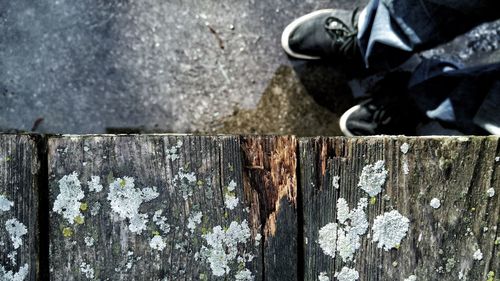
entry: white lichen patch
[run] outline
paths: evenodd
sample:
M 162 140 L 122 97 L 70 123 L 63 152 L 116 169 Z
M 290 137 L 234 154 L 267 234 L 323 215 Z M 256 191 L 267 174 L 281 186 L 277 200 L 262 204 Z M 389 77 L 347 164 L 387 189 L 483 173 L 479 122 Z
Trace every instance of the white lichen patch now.
M 17 219 L 13 218 L 6 221 L 5 226 L 8 233 L 11 241 L 12 241 L 14 249 L 18 249 L 22 244 L 22 236 L 23 236 L 27 234 L 27 229 L 25 225 L 17 220 Z
M 80 272 L 88 279 L 94 279 L 94 269 L 88 264 L 84 262 L 82 262 L 82 264 L 80 266 Z
M 385 251 L 398 247 L 409 229 L 409 219 L 400 214 L 397 210 L 393 210 L 393 211 L 385 213 L 376 217 L 373 223 L 372 229 L 373 231 L 372 239 L 374 242 L 378 242 L 378 248 L 384 248 Z
M 119 262 L 118 266 L 114 268 L 114 271 L 118 273 L 122 273 L 127 272 L 134 266 L 135 262 L 139 261 L 143 258 L 140 256 L 136 257 L 132 251 L 127 251 L 126 255 L 123 255 Z
M 190 183 L 195 183 L 196 181 L 196 176 L 194 172 L 186 173 L 181 169 L 176 176 L 175 175 L 173 180 L 176 181 L 185 180 Z
M 166 244 L 162 237 L 160 235 L 156 235 L 150 240 L 149 244 L 151 248 L 155 250 L 162 251 L 166 246 Z
M 77 218 L 84 218 L 80 210 L 81 202 L 80 202 L 85 196 L 76 172 L 71 173 L 71 174 L 63 176 L 58 182 L 59 188 L 59 192 L 53 206 L 53 211 L 60 214 L 71 224 L 73 224 Z
M 178 140 L 176 144 L 166 149 L 166 159 L 169 160 L 175 161 L 175 160 L 179 159 L 178 150 L 182 147 L 183 143 L 181 140 Z
M 151 201 L 159 196 L 159 194 L 156 187 L 150 188 L 149 187 L 141 189 L 135 187 L 134 179 L 129 177 L 124 177 L 123 179 L 119 178 L 110 184 L 107 198 L 110 202 L 111 208 L 122 220 L 129 219 L 129 231 L 140 234 L 145 230 L 148 217 L 147 214 L 143 214 L 139 212 L 140 206 L 145 202 Z
M 369 225 L 367 220 L 367 216 L 365 210 L 368 204 L 368 200 L 365 198 L 360 199 L 357 208 L 351 211 L 348 210 L 347 202 L 341 198 L 340 197 L 339 202 L 344 201 L 338 208 L 342 208 L 344 213 L 342 219 L 338 221 L 340 225 L 337 234 L 337 250 L 341 258 L 345 261 L 349 261 L 353 259 L 356 251 L 361 245 L 361 236 L 366 234 Z M 338 214 L 342 211 L 338 209 Z M 347 214 L 346 212 L 345 208 L 347 208 Z
M 351 230 L 355 234 L 359 236 L 363 235 L 367 232 L 369 224 L 368 223 L 367 216 L 365 212 L 365 210 L 368 205 L 368 199 L 366 198 L 361 198 L 358 203 L 357 208 L 351 211 L 349 215 Z
M 447 273 L 451 272 L 457 263 L 457 262 L 452 256 L 450 259 L 449 257 L 446 261 L 445 269 Z
M 404 175 L 408 175 L 410 170 L 409 171 L 409 166 L 407 160 L 404 160 L 403 165 L 403 173 Z
M 340 272 L 335 273 L 335 277 L 336 277 L 338 281 L 354 281 L 358 280 L 359 276 L 359 273 L 354 269 L 346 267 L 343 267 Z
M 125 271 L 127 271 L 131 269 L 134 263 L 134 255 L 132 251 L 128 251 L 127 254 L 127 261 L 124 268 L 125 268 Z M 137 259 L 140 260 L 140 258 Z
M 319 238 L 318 243 L 325 254 L 333 258 L 334 258 L 337 252 L 344 261 L 348 261 L 352 260 L 356 251 L 361 245 L 361 236 L 366 234 L 369 225 L 365 211 L 369 201 L 365 198 L 360 199 L 357 208 L 351 211 L 346 200 L 342 198 L 339 198 L 337 204 L 337 219 L 338 223 L 330 223 L 321 228 L 319 232 Z
M 493 196 L 494 198 L 495 193 L 495 189 L 493 188 L 489 188 L 486 193 L 488 197 L 492 198 Z
M 9 211 L 14 205 L 14 203 L 6 198 L 6 196 L 2 195 L 0 195 L 0 212 L 2 212 Z
M 430 202 L 430 206 L 435 209 L 437 209 L 441 207 L 441 201 L 437 198 L 433 198 Z
M 20 268 L 18 272 L 9 271 L 4 268 L 4 266 L 0 265 L 0 280 L 5 281 L 23 281 L 27 276 L 29 272 L 29 268 L 28 264 L 26 264 Z
M 227 209 L 232 210 L 238 205 L 239 201 L 239 199 L 235 197 L 237 196 L 226 194 L 224 197 L 224 202 Z
M 167 218 L 161 214 L 164 212 L 161 210 L 156 210 L 154 214 L 152 219 L 153 221 L 164 234 L 168 234 L 170 231 L 170 226 L 167 222 Z
M 330 223 L 320 228 L 319 233 L 318 243 L 325 254 L 333 258 L 335 258 L 337 247 L 337 235 L 338 227 L 337 223 Z
M 238 281 L 252 281 L 254 280 L 254 276 L 252 275 L 251 271 L 246 268 L 244 269 L 239 271 L 235 276 L 235 280 Z
M 232 179 L 228 185 L 227 190 L 230 192 L 234 192 L 237 186 L 236 182 L 233 180 Z
M 483 254 L 481 250 L 479 249 L 478 249 L 474 252 L 473 257 L 473 259 L 479 261 L 483 259 Z
M 343 198 L 339 198 L 337 201 L 337 220 L 340 224 L 344 224 L 349 218 L 350 214 L 349 207 L 347 201 Z
M 415 275 L 410 275 L 409 277 L 404 279 L 404 281 L 417 281 L 417 276 Z
M 338 176 L 333 176 L 332 181 L 333 186 L 335 189 L 339 189 L 340 187 L 339 180 L 340 182 L 340 177 Z
M 403 154 L 407 154 L 410 148 L 409 144 L 405 142 L 406 143 L 403 143 L 400 147 L 400 149 Z
M 249 253 L 242 253 L 244 254 L 237 257 L 237 261 L 239 264 L 247 262 L 251 262 L 255 257 L 255 256 Z
M 255 246 L 259 246 L 262 238 L 262 235 L 259 233 L 256 234 L 254 240 L 255 238 Z
M 189 242 L 186 240 L 178 242 L 174 245 L 174 249 L 179 251 L 180 252 L 185 253 L 189 246 Z
M 91 180 L 89 181 L 87 181 L 87 183 L 89 191 L 94 192 L 101 192 L 103 188 L 102 183 L 101 185 L 99 176 L 91 176 Z
M 188 220 L 188 224 L 187 226 L 191 233 L 194 233 L 195 230 L 197 225 L 200 224 L 203 216 L 202 212 L 198 212 L 196 213 L 191 215 Z
M 382 187 L 385 183 L 388 172 L 385 168 L 384 161 L 380 160 L 374 164 L 365 166 L 362 171 L 362 173 L 359 179 L 358 187 L 359 187 L 366 192 L 372 197 L 378 195 L 382 191 Z
M 90 212 L 92 216 L 96 216 L 99 212 L 101 207 L 101 204 L 98 202 L 94 202 L 92 206 L 91 207 L 91 208 Z
M 232 210 L 238 205 L 239 201 L 240 200 L 236 197 L 235 190 L 237 185 L 235 181 L 233 180 L 231 180 L 224 193 L 224 202 L 227 209 Z
M 330 279 L 327 274 L 326 272 L 321 272 L 318 277 L 318 281 L 330 281 Z
M 348 226 L 343 228 L 339 228 L 337 234 L 337 250 L 339 254 L 343 261 L 348 261 L 352 260 L 356 251 L 360 246 L 360 236 L 356 235 Z
M 173 189 L 169 190 L 172 192 L 176 191 L 180 191 L 181 194 L 184 200 L 186 200 L 193 195 L 193 191 L 196 185 L 196 176 L 194 172 L 188 173 L 184 172 L 182 167 L 174 177 L 173 180 Z
M 213 275 L 220 277 L 230 273 L 230 265 L 237 262 L 239 254 L 238 245 L 243 245 L 247 243 L 250 237 L 250 230 L 247 221 L 245 220 L 240 224 L 234 220 L 226 230 L 219 226 L 214 227 L 210 233 L 202 235 L 206 242 L 207 246 L 202 246 L 201 255 L 207 263 L 208 262 L 212 271 Z
M 86 246 L 90 247 L 94 245 L 95 241 L 93 237 L 87 236 L 89 237 L 85 237 L 84 240 Z
M 8 260 L 9 259 L 11 263 L 11 264 L 15 266 L 17 263 L 16 259 L 17 255 L 17 251 L 13 251 L 11 252 L 7 255 Z

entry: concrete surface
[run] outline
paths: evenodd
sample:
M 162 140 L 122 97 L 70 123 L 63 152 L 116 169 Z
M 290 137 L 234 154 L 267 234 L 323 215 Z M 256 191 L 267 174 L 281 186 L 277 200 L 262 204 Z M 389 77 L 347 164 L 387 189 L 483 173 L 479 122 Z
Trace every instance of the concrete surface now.
M 232 114 L 235 108 L 250 108 L 256 106 L 278 66 L 290 64 L 278 45 L 282 30 L 291 19 L 304 13 L 321 8 L 335 6 L 351 9 L 358 1 L 300 1 L 296 0 L 208 1 L 191 0 L 91 1 L 47 0 L 34 2 L 26 0 L 0 0 L 1 21 L 0 32 L 0 128 L 8 129 L 30 130 L 37 119 L 44 118 L 37 128 L 37 132 L 78 133 L 103 133 L 109 128 L 116 131 L 129 128 L 141 128 L 146 131 L 191 132 L 202 129 L 215 120 Z M 224 49 L 220 48 L 217 36 L 223 41 Z M 211 27 L 218 35 L 212 34 Z
M 243 0 L 239 1 L 179 0 L 104 1 L 90 0 L 43 0 L 39 1 L 19 0 L 0 0 L 0 131 L 13 130 L 61 133 L 150 132 L 185 132 L 276 133 L 315 134 L 314 129 L 302 132 L 295 128 L 318 127 L 317 133 L 335 135 L 339 129 L 320 120 L 315 114 L 319 106 L 330 110 L 333 117 L 337 116 L 353 102 L 345 92 L 345 83 L 336 81 L 339 75 L 322 66 L 324 71 L 319 75 L 301 62 L 290 62 L 280 49 L 279 40 L 282 29 L 295 17 L 320 8 L 333 7 L 348 9 L 364 5 L 365 0 L 306 1 L 300 0 Z M 293 104 L 297 106 L 277 108 L 267 106 L 267 110 L 286 110 L 292 108 L 315 118 L 282 118 L 277 124 L 254 131 L 247 127 L 233 124 L 248 124 L 248 114 L 242 122 L 233 119 L 241 112 L 262 110 L 262 98 L 273 81 L 285 81 L 281 88 L 293 91 L 293 83 L 304 83 L 299 95 L 308 95 L 313 99 L 303 104 L 287 100 L 298 96 L 285 91 L 276 105 Z M 289 79 L 275 79 L 283 67 L 303 71 L 297 76 L 289 74 Z M 500 32 L 491 39 L 500 43 Z M 303 122 L 297 126 L 289 122 Z M 331 84 L 341 86 L 332 89 Z M 438 51 L 430 55 L 443 54 Z

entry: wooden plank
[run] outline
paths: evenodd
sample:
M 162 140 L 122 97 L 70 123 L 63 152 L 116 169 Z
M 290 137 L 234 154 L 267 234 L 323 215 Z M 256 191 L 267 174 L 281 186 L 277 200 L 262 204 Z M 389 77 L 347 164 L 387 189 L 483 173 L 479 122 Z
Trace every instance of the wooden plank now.
M 362 280 L 497 280 L 500 275 L 500 162 L 499 137 L 415 138 L 391 137 L 374 137 L 370 138 L 321 138 L 300 140 L 300 173 L 304 214 L 305 280 L 333 280 L 337 272 L 349 273 L 348 269 L 354 269 Z M 375 196 L 369 195 L 357 185 L 376 187 L 377 179 L 384 179 L 384 169 L 387 173 L 381 192 Z M 383 169 L 370 171 L 367 165 L 375 165 L 379 160 L 383 161 Z M 351 271 L 351 278 L 346 275 L 337 276 L 338 280 L 353 280 L 356 273 Z M 363 205 L 353 212 L 365 199 L 368 203 L 365 209 Z M 360 181 L 365 168 L 366 181 Z M 346 211 L 343 202 L 347 202 L 350 211 Z M 350 250 L 353 258 L 349 261 Z M 359 238 L 359 248 L 355 245 Z M 412 275 L 418 279 L 410 279 Z M 407 226 L 404 217 L 408 219 Z
M 297 163 L 296 153 L 297 149 L 297 140 L 293 137 L 261 137 L 253 136 L 243 138 L 241 146 L 244 154 L 244 181 L 247 198 L 252 198 L 254 207 L 251 211 L 254 226 L 261 226 L 262 250 L 264 254 L 263 267 L 263 280 L 299 280 L 298 253 L 298 247 L 297 240 L 299 236 L 298 227 L 297 188 L 297 179 L 296 175 Z
M 40 165 L 38 157 L 37 143 L 41 139 L 27 135 L 0 135 L 0 254 L 0 280 L 14 280 L 18 281 L 25 280 L 39 280 L 38 261 L 38 225 L 37 221 L 38 207 L 38 193 Z
M 252 224 L 251 209 L 256 209 L 244 194 L 240 141 L 238 137 L 152 136 L 103 136 L 59 137 L 50 139 L 48 161 L 50 197 L 50 264 L 51 280 L 254 280 L 262 279 L 262 251 L 256 238 L 261 231 Z M 156 187 L 155 192 L 147 188 Z M 98 178 L 102 186 L 96 184 Z

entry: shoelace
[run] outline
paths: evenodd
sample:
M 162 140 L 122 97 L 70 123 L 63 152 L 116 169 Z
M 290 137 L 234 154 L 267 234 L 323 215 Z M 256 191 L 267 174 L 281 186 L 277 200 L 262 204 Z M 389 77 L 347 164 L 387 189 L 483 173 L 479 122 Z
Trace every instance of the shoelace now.
M 358 13 L 358 7 L 353 12 L 351 19 L 351 28 L 340 19 L 336 17 L 332 16 L 328 17 L 325 22 L 325 28 L 328 33 L 333 37 L 333 39 L 340 43 L 339 52 L 344 55 L 355 55 L 358 47 L 357 42 L 357 37 L 358 29 L 357 24 L 356 17 Z M 352 54 L 348 53 L 352 51 Z

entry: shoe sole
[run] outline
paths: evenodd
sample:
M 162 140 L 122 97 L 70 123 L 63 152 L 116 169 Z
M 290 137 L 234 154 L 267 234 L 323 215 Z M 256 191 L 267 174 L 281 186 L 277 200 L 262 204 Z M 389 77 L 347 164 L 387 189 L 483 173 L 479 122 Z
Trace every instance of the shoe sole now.
M 357 106 L 354 106 L 345 112 L 341 117 L 339 121 L 340 128 L 343 133 L 346 137 L 353 137 L 355 136 L 352 132 L 348 130 L 347 125 L 347 121 L 351 114 L 357 110 L 358 110 L 362 107 L 359 105 L 355 105 Z
M 331 13 L 335 11 L 335 9 L 321 9 L 323 10 L 318 10 L 314 12 L 310 13 L 298 18 L 290 23 L 283 31 L 281 39 L 281 43 L 282 47 L 286 53 L 290 56 L 298 59 L 311 60 L 316 60 L 321 59 L 321 57 L 311 56 L 297 53 L 292 50 L 289 45 L 289 40 L 290 36 L 295 30 L 298 26 L 310 19 L 321 14 L 326 13 Z

